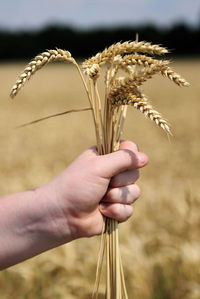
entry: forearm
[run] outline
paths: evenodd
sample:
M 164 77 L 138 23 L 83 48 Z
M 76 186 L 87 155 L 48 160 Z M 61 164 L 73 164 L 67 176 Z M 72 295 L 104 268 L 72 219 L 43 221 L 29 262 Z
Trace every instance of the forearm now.
M 35 190 L 14 194 L 0 198 L 0 270 L 20 262 L 36 255 L 42 252 L 55 247 L 71 240 L 70 230 L 68 230 L 67 221 L 64 217 L 60 217 L 60 215 L 56 215 L 57 207 L 54 208 L 54 199 L 53 201 L 43 187 Z M 62 234 L 65 228 L 65 235 Z M 47 201 L 52 201 L 51 203 L 47 203 Z

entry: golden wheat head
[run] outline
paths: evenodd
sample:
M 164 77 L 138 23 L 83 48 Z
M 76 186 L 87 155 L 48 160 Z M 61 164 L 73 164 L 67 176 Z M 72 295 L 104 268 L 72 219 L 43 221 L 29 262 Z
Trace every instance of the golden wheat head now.
M 38 55 L 27 65 L 23 72 L 19 77 L 14 85 L 11 90 L 10 97 L 13 98 L 16 96 L 19 91 L 24 85 L 31 77 L 33 74 L 47 64 L 54 61 L 58 61 L 73 62 L 74 60 L 71 56 L 71 52 L 60 49 L 55 49 L 57 50 L 49 50 Z
M 149 43 L 142 41 L 140 42 L 135 41 L 131 42 L 127 42 L 121 43 L 119 42 L 107 48 L 102 52 L 97 54 L 91 58 L 83 62 L 82 67 L 85 72 L 89 74 L 90 70 L 94 64 L 98 64 L 101 68 L 106 62 L 110 62 L 116 55 L 118 55 L 130 53 L 145 53 L 153 55 L 162 55 L 168 53 L 167 49 L 158 45 L 153 45 Z

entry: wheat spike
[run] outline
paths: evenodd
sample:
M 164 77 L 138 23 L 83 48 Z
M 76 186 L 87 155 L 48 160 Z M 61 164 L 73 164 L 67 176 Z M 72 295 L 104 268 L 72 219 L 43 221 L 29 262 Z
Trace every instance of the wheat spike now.
M 132 73 L 127 77 L 121 78 L 121 77 L 116 80 L 112 87 L 110 91 L 110 95 L 112 96 L 130 92 L 131 93 L 135 93 L 136 90 L 138 86 L 140 86 L 154 75 L 158 73 L 160 73 L 165 76 L 166 76 L 172 81 L 176 84 L 180 86 L 185 86 L 185 87 L 189 86 L 189 83 L 179 75 L 173 71 L 170 67 L 166 66 L 166 65 L 165 61 L 160 60 L 156 60 L 156 64 L 154 64 L 150 65 L 143 70 L 140 70 Z
M 98 64 L 94 64 L 90 67 L 92 68 L 87 68 L 85 72 L 85 74 L 89 76 L 91 79 L 96 80 L 100 75 L 100 68 Z
M 132 106 L 141 112 L 147 117 L 154 122 L 163 129 L 166 133 L 171 134 L 170 128 L 168 123 L 162 116 L 159 112 L 154 109 L 152 105 L 148 102 L 148 100 L 144 95 L 144 99 L 143 97 L 139 97 L 135 95 L 131 94 L 128 94 L 126 97 L 124 94 L 123 98 L 118 97 L 114 98 L 112 98 L 111 102 L 113 108 L 118 107 L 122 105 L 130 105 Z
M 153 58 L 148 56 L 135 54 L 130 54 L 132 55 L 127 55 L 122 58 L 120 62 L 119 60 L 119 66 L 121 67 L 125 67 L 131 65 L 137 65 L 145 67 L 148 67 L 152 65 L 166 65 L 170 63 L 170 61 L 166 60 L 161 60 L 153 59 Z
M 172 70 L 169 66 L 166 65 L 166 61 L 157 60 L 156 64 L 153 63 L 144 69 L 146 70 L 137 72 L 131 76 L 136 78 L 134 78 L 134 79 L 137 85 L 142 85 L 146 80 L 151 78 L 154 75 L 158 73 L 160 73 L 168 78 L 176 84 L 180 86 L 188 87 L 190 84 L 183 78 L 178 74 Z
M 140 86 L 154 75 L 162 70 L 166 67 L 166 62 L 161 60 L 153 60 L 152 58 L 152 64 L 148 65 L 148 67 L 144 68 L 144 70 L 135 71 L 130 73 L 131 74 L 127 77 L 121 77 L 116 80 L 115 81 L 110 90 L 109 96 L 111 96 L 111 97 L 125 94 L 132 93 L 138 95 L 138 87 Z M 157 64 L 153 64 L 153 62 L 155 63 Z M 122 64 L 123 66 L 123 61 Z
M 136 72 L 135 75 L 135 81 L 138 85 L 142 85 L 146 80 L 151 78 L 151 77 L 157 73 L 160 73 L 168 78 L 176 84 L 180 86 L 187 87 L 190 85 L 187 81 L 178 74 L 172 70 L 169 66 L 166 65 L 165 61 L 160 61 L 160 63 L 153 64 L 148 67 L 142 72 Z
M 153 65 L 161 65 L 166 66 L 171 62 L 167 60 L 158 60 L 148 56 L 135 54 L 130 54 L 132 55 L 125 55 L 122 59 L 122 56 L 120 60 L 120 57 L 117 62 L 118 62 L 117 69 L 116 71 L 121 68 L 130 74 L 133 74 L 135 71 L 135 66 L 148 67 L 152 66 Z
M 138 91 L 138 87 L 142 85 L 148 78 L 152 78 L 151 77 L 154 73 L 158 72 L 158 68 L 156 67 L 154 68 L 150 67 L 145 71 L 139 71 L 132 73 L 127 77 L 121 77 L 117 79 L 110 90 L 109 97 L 109 98 L 112 97 L 122 96 L 125 94 L 132 93 L 138 95 L 139 89 Z
M 165 69 L 166 65 L 165 61 L 159 60 L 161 61 L 157 60 L 155 64 L 152 64 L 145 68 L 146 69 L 140 70 L 131 75 L 128 81 L 128 77 L 127 80 L 131 85 L 131 81 L 135 81 L 133 82 L 138 86 L 140 86 L 154 75 L 160 72 L 164 69 Z
M 114 59 L 115 67 L 113 70 L 113 78 L 112 82 L 116 82 L 116 76 L 119 69 L 122 69 L 130 75 L 134 74 L 136 71 L 136 66 L 143 67 L 149 67 L 153 65 L 161 65 L 166 66 L 171 62 L 167 60 L 158 60 L 148 56 L 136 54 L 132 54 L 130 55 L 125 55 L 123 58 L 121 55 L 117 55 Z
M 13 98 L 16 96 L 19 91 L 24 85 L 31 77 L 34 73 L 50 62 L 55 61 L 59 61 L 74 62 L 74 60 L 71 56 L 71 53 L 67 51 L 61 49 L 58 49 L 54 50 L 49 50 L 38 55 L 30 62 L 19 77 L 15 84 L 12 88 L 11 90 L 10 97 Z
M 172 81 L 177 84 L 177 85 L 182 86 L 188 87 L 190 84 L 183 78 L 178 74 L 171 69 L 170 67 L 166 66 L 161 70 L 161 73 L 162 75 L 167 77 Z
M 96 55 L 89 59 L 84 61 L 82 65 L 83 70 L 87 73 L 91 67 L 95 64 L 98 64 L 101 68 L 106 62 L 110 62 L 113 57 L 117 55 L 128 53 L 139 53 L 137 52 L 145 53 L 153 55 L 160 55 L 168 53 L 167 49 L 158 45 L 153 45 L 149 43 L 142 41 L 140 42 L 135 41 L 131 42 L 127 42 L 121 43 L 119 42 L 107 48 L 102 52 L 101 53 L 97 53 Z

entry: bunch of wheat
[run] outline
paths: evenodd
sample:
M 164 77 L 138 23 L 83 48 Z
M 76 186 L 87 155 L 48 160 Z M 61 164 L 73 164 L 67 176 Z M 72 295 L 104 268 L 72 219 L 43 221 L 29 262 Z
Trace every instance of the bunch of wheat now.
M 179 86 L 188 86 L 189 84 L 169 67 L 169 61 L 156 59 L 149 55 L 162 55 L 168 52 L 165 48 L 145 42 L 132 41 L 132 42 L 116 43 L 98 54 L 82 63 L 82 70 L 69 52 L 61 49 L 49 50 L 37 56 L 30 62 L 13 87 L 11 91 L 11 97 L 13 98 L 34 73 L 48 63 L 54 61 L 61 61 L 73 63 L 77 69 L 83 82 L 90 104 L 89 108 L 68 111 L 53 115 L 31 122 L 32 123 L 55 116 L 71 112 L 80 111 L 91 109 L 94 121 L 97 145 L 98 151 L 101 155 L 110 153 L 119 149 L 119 145 L 128 106 L 132 106 L 141 111 L 147 117 L 153 121 L 164 130 L 167 134 L 171 134 L 169 125 L 159 112 L 155 110 L 149 102 L 148 98 L 142 92 L 141 87 L 145 81 L 149 79 L 154 75 L 159 73 L 167 77 Z M 101 244 L 98 261 L 95 286 L 93 294 L 93 298 L 97 298 L 104 256 L 106 251 L 106 299 L 127 299 L 128 297 L 126 289 L 119 247 L 118 230 L 118 222 L 112 219 L 106 218 L 101 239 Z M 100 99 L 97 83 L 102 71 L 104 65 L 108 66 L 105 72 L 105 95 L 104 99 Z M 124 72 L 124 76 L 120 78 L 119 73 L 120 69 Z M 83 72 L 86 76 L 86 80 L 83 74 Z

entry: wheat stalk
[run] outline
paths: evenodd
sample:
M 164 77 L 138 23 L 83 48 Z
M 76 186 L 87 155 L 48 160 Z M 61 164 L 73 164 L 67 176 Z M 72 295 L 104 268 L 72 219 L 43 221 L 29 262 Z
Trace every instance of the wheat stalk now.
M 90 103 L 90 108 L 67 111 L 49 116 L 29 123 L 27 124 L 32 124 L 56 116 L 78 111 L 83 111 L 91 109 L 95 127 L 97 146 L 99 154 L 106 154 L 118 150 L 128 107 L 132 106 L 141 112 L 158 126 L 162 128 L 167 134 L 171 134 L 169 125 L 159 112 L 155 110 L 149 102 L 148 98 L 143 94 L 139 87 L 156 74 L 161 74 L 180 86 L 189 86 L 188 82 L 175 72 L 168 66 L 170 62 L 165 60 L 159 60 L 143 54 L 154 55 L 161 55 L 166 54 L 168 50 L 160 46 L 145 42 L 136 40 L 131 42 L 117 43 L 107 48 L 102 52 L 83 62 L 82 69 L 88 80 L 86 81 L 80 68 L 75 60 L 68 51 L 59 49 L 53 50 L 49 50 L 35 57 L 28 65 L 18 79 L 11 91 L 11 97 L 13 98 L 34 73 L 50 62 L 57 61 L 71 62 L 75 65 L 80 75 Z M 97 267 L 95 288 L 92 297 L 97 299 L 104 256 L 106 252 L 106 299 L 128 299 L 122 265 L 119 247 L 118 224 L 116 220 L 107 218 L 105 219 Z M 98 79 L 101 74 L 101 67 L 107 63 L 107 69 L 105 77 L 105 86 L 104 99 L 101 100 L 98 89 Z M 119 70 L 125 70 L 125 77 L 119 77 Z

